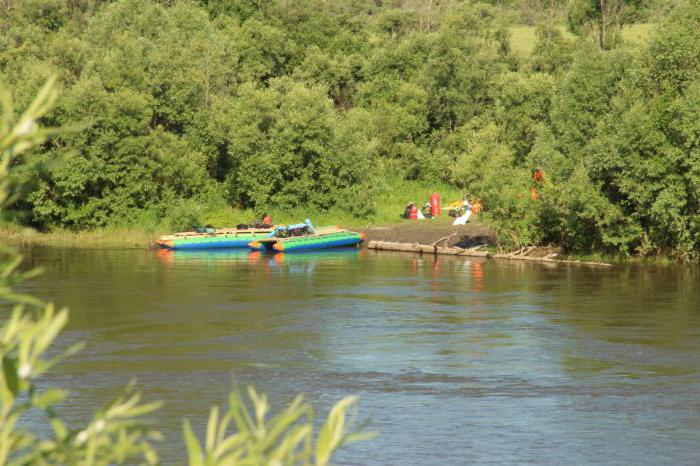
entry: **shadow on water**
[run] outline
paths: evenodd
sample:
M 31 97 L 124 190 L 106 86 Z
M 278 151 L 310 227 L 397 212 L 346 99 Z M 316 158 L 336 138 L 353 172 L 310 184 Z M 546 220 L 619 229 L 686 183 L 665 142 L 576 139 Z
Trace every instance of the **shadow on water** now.
M 165 464 L 181 459 L 180 420 L 185 415 L 203 424 L 208 406 L 222 402 L 233 383 L 255 383 L 281 405 L 298 392 L 305 392 L 322 411 L 346 393 L 361 395 L 361 413 L 372 417 L 372 427 L 382 432 L 378 439 L 349 448 L 338 457 L 341 464 L 383 465 L 390 464 L 686 464 L 696 463 L 700 434 L 700 279 L 697 269 L 681 267 L 636 267 L 590 268 L 343 250 L 269 255 L 244 251 L 106 251 L 35 248 L 28 251 L 30 265 L 42 265 L 47 272 L 30 285 L 34 292 L 71 308 L 71 322 L 62 342 L 87 341 L 87 349 L 59 367 L 50 381 L 70 389 L 74 396 L 62 409 L 72 419 L 83 419 L 120 386 L 135 376 L 148 398 L 166 400 L 166 408 L 157 415 L 166 435 Z M 662 439 L 665 449 L 653 447 Z

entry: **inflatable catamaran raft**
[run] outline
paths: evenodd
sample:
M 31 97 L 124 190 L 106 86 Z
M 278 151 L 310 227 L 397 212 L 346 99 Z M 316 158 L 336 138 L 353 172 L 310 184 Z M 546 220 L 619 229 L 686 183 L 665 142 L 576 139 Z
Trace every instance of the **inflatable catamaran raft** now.
M 168 249 L 179 250 L 213 249 L 218 248 L 246 248 L 251 241 L 267 238 L 275 231 L 274 227 L 266 228 L 249 228 L 207 229 L 203 232 L 187 232 L 177 233 L 160 237 L 157 242 L 160 247 Z
M 315 228 L 307 218 L 304 223 L 286 226 L 278 226 L 267 238 L 254 240 L 249 243 L 250 249 L 261 251 L 267 250 L 288 252 L 342 247 L 349 246 L 355 246 L 364 240 L 364 235 L 335 227 L 323 227 Z

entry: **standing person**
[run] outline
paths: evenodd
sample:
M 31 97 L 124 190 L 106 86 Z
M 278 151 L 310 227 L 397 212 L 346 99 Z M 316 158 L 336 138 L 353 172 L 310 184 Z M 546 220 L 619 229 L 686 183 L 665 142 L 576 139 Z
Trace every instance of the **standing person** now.
M 472 203 L 472 213 L 476 215 L 481 213 L 483 209 L 482 203 L 480 198 L 478 198 L 473 202 Z
M 539 167 L 533 172 L 533 179 L 530 190 L 530 197 L 532 201 L 537 201 L 539 198 L 539 194 L 537 188 L 541 187 L 545 179 L 543 170 Z

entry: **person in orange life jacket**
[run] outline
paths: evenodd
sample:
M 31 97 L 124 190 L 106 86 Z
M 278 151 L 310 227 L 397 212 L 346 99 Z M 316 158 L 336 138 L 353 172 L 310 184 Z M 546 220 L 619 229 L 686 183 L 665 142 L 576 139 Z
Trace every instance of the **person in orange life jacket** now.
M 534 172 L 533 177 L 533 182 L 530 189 L 530 197 L 532 201 L 537 201 L 539 197 L 539 193 L 537 191 L 536 187 L 541 185 L 544 181 L 544 173 L 541 168 L 537 168 Z
M 475 199 L 472 203 L 471 201 L 472 207 L 472 214 L 479 214 L 482 212 L 483 208 L 482 203 L 480 198 Z

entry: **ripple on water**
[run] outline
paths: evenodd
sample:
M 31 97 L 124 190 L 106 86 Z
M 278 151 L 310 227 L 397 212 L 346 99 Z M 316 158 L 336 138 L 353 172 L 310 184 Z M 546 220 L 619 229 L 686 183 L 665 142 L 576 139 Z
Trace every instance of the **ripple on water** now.
M 71 307 L 71 322 L 60 343 L 87 341 L 87 348 L 48 376 L 44 383 L 70 388 L 73 396 L 61 409 L 74 422 L 85 421 L 100 404 L 135 376 L 147 399 L 163 399 L 167 405 L 156 417 L 166 436 L 163 450 L 165 465 L 182 459 L 181 418 L 187 416 L 202 426 L 210 405 L 223 403 L 231 386 L 254 383 L 279 406 L 303 391 L 322 412 L 348 392 L 361 395 L 360 416 L 367 416 L 380 436 L 369 443 L 353 445 L 339 455 L 339 464 L 375 465 L 548 464 L 697 464 L 700 435 L 700 293 L 697 272 L 680 268 L 621 267 L 596 269 L 392 254 L 363 255 L 349 250 L 338 254 L 264 256 L 244 252 L 158 255 L 148 251 L 82 251 L 32 248 L 30 263 L 46 267 L 46 273 L 30 285 L 32 291 Z

